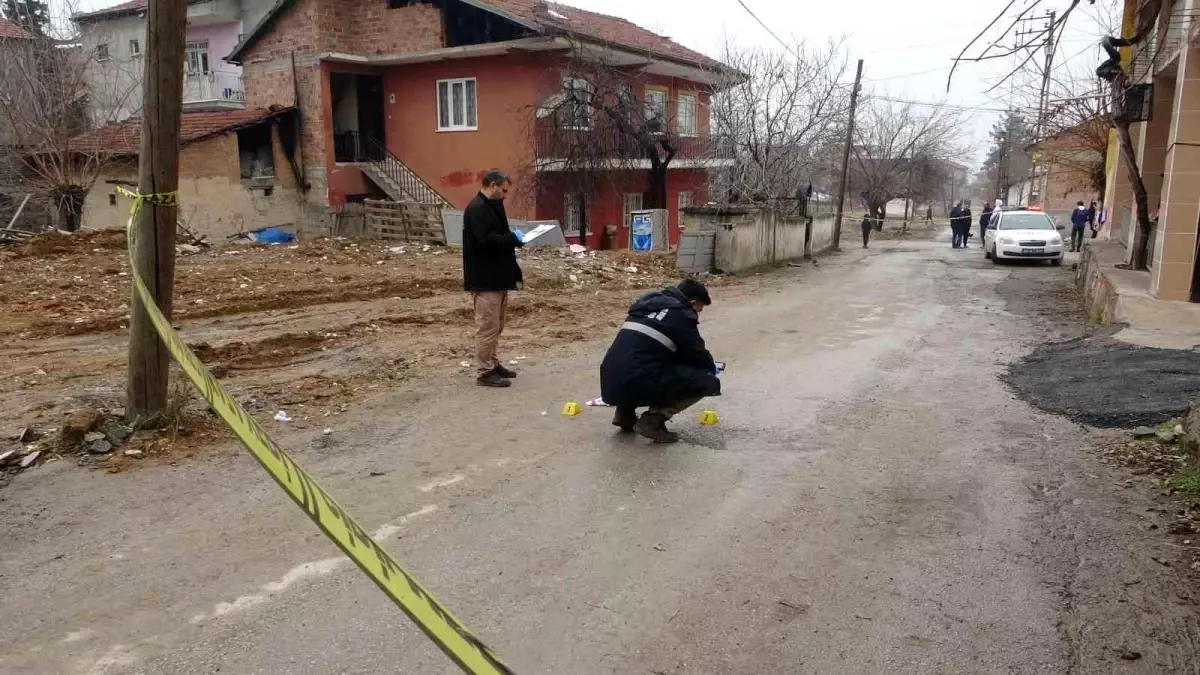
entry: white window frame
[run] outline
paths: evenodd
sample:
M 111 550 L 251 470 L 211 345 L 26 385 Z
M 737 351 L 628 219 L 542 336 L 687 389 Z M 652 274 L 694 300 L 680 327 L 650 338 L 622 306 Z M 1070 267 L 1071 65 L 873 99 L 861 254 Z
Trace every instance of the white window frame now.
M 140 39 L 129 39 L 129 46 L 130 56 L 133 58 L 138 58 L 142 56 L 142 52 L 140 43 Z
M 108 43 L 101 43 L 96 46 L 95 53 L 95 57 L 96 61 L 101 63 L 108 62 L 111 58 Z
M 682 136 L 697 136 L 698 99 L 693 93 L 679 94 L 677 101 L 677 106 L 676 125 L 678 134 Z M 690 115 L 685 116 L 685 100 L 689 102 L 688 110 Z
M 211 66 L 211 60 L 208 40 L 195 40 L 186 42 L 185 51 L 185 72 L 189 75 L 195 77 L 202 76 L 206 76 L 212 73 Z M 198 68 L 192 69 L 193 61 Z
M 646 117 L 647 121 L 652 120 L 658 116 L 665 132 L 668 122 L 668 107 L 670 95 L 669 91 L 664 89 L 652 87 L 647 87 L 645 95 L 645 103 Z M 652 98 L 657 98 L 661 96 L 661 101 L 652 101 Z
M 476 77 L 437 80 L 435 87 L 437 126 L 437 132 L 472 132 L 478 130 L 478 85 Z M 456 88 L 461 91 L 461 102 L 454 100 Z M 446 95 L 443 100 L 443 87 Z
M 631 215 L 633 211 L 643 210 L 644 198 L 644 193 L 624 193 L 623 202 L 624 209 L 622 227 L 629 227 L 631 224 Z
M 692 207 L 693 191 L 680 191 L 677 196 L 677 208 L 681 215 L 684 208 Z
M 589 100 L 592 85 L 585 79 L 580 77 L 564 77 L 563 82 L 563 111 L 576 110 L 571 107 L 572 91 L 582 91 L 585 95 L 584 101 L 576 103 L 582 108 L 583 125 L 576 124 L 578 117 L 563 120 L 563 128 L 574 130 L 591 130 L 592 113 Z
M 586 230 L 582 236 L 592 235 L 590 220 L 582 212 L 587 203 L 582 192 L 568 192 L 563 194 L 564 216 L 562 225 L 564 236 L 572 237 L 581 235 L 581 221 L 586 221 Z

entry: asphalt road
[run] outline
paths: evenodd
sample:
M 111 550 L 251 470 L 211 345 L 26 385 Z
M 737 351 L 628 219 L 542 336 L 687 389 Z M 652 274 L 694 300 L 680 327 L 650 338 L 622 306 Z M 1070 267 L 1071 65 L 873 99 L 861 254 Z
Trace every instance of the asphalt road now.
M 693 413 L 676 421 L 687 442 L 664 448 L 616 435 L 603 408 L 569 419 L 557 414 L 564 401 L 598 396 L 596 373 L 604 341 L 548 355 L 532 353 L 514 389 L 479 390 L 458 374 L 385 392 L 335 421 L 273 426 L 281 442 L 471 628 L 519 673 L 1000 673 L 1197 672 L 1195 607 L 1183 601 L 1172 570 L 1149 560 L 1163 545 L 1146 527 L 1148 500 L 1084 451 L 1104 436 L 1017 401 L 998 379 L 1004 366 L 1056 336 L 1065 324 L 1038 313 L 1039 295 L 1060 293 L 1070 273 L 1064 269 L 991 266 L 977 250 L 906 240 L 824 259 L 816 269 L 785 269 L 718 297 L 701 322 L 712 349 L 728 366 L 717 427 L 700 427 Z M 219 454 L 113 476 L 57 462 L 19 477 L 0 492 L 0 673 L 452 673 L 455 669 L 281 494 L 244 454 Z

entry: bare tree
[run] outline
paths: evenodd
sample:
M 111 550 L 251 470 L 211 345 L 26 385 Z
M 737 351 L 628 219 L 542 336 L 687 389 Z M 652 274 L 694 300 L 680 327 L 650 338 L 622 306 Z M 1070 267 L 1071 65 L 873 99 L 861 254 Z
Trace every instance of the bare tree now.
M 110 156 L 107 150 L 76 138 L 90 126 L 88 116 L 89 101 L 98 87 L 84 75 L 95 56 L 82 50 L 69 36 L 28 33 L 27 37 L 3 41 L 0 62 L 0 124 L 8 138 L 2 140 L 21 159 L 19 191 L 32 194 L 55 211 L 58 228 L 73 231 L 78 228 L 84 197 Z M 105 88 L 107 94 L 119 97 L 119 92 Z
M 909 196 L 909 174 L 921 163 L 951 160 L 960 155 L 954 141 L 961 136 L 965 118 L 960 113 L 946 106 L 924 110 L 909 102 L 898 102 L 880 98 L 869 98 L 861 107 L 851 154 L 851 184 L 866 205 L 868 214 L 879 225 L 886 216 L 886 203 L 902 196 Z
M 545 73 L 545 89 L 553 92 L 536 107 L 532 128 L 536 167 L 533 190 L 557 190 L 589 196 L 606 184 L 620 192 L 645 182 L 644 208 L 667 208 L 667 181 L 669 168 L 676 157 L 703 158 L 714 152 L 706 131 L 709 90 L 699 86 L 694 92 L 671 99 L 666 90 L 656 87 L 654 79 L 639 65 L 622 63 L 621 57 L 579 42 Z M 584 226 L 587 204 L 579 200 L 579 222 Z
M 801 41 L 786 51 L 744 47 L 728 41 L 722 52 L 722 61 L 734 71 L 725 74 L 712 103 L 712 122 L 719 136 L 729 139 L 734 151 L 735 163 L 726 176 L 726 198 L 746 202 L 791 195 L 801 186 L 813 182 L 823 149 L 830 147 L 844 125 L 850 91 L 840 82 L 846 70 L 847 60 L 842 42 L 832 42 L 812 48 Z

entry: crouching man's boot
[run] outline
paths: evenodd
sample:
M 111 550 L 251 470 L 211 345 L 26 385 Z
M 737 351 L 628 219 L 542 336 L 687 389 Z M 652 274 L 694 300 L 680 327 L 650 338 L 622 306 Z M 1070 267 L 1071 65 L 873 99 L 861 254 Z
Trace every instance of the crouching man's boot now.
M 665 425 L 668 418 L 660 412 L 648 411 L 642 415 L 633 429 L 640 435 L 656 443 L 665 444 L 677 443 L 680 437 L 675 433 L 668 430 Z
M 633 432 L 638 421 L 638 417 L 634 408 L 617 406 L 612 422 L 613 426 L 618 427 L 621 431 L 626 433 Z

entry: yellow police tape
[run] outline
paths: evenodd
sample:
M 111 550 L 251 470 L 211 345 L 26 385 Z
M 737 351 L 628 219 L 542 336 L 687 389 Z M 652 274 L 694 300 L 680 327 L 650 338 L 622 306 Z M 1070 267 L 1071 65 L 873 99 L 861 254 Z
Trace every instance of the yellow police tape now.
M 175 193 L 142 195 L 117 187 L 122 194 L 133 199 L 127 231 L 127 242 L 133 286 L 164 345 L 207 402 L 283 490 L 303 509 L 322 531 L 372 579 L 463 671 L 473 674 L 508 675 L 513 673 L 489 648 L 473 635 L 427 590 L 356 523 L 313 478 L 308 475 L 220 385 L 175 331 L 159 309 L 139 273 L 134 256 L 137 242 L 136 217 L 143 203 L 174 205 L 177 198 Z

